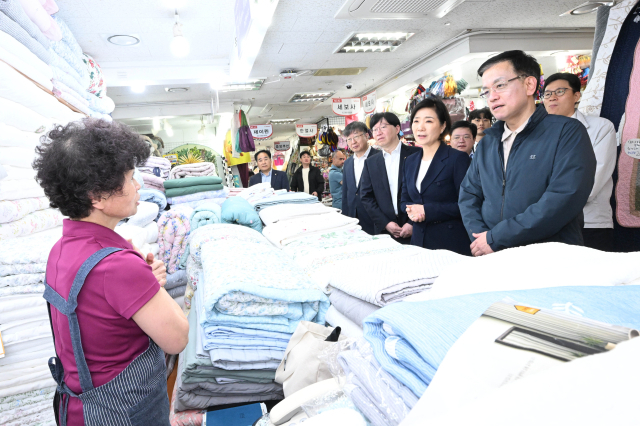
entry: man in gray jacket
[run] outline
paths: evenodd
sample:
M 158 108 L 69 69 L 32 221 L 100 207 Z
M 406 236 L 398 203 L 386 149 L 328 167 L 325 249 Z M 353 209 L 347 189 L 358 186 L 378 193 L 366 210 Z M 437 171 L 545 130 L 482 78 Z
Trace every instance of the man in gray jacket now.
M 535 59 L 521 51 L 508 51 L 491 58 L 479 68 L 478 73 L 482 80 L 481 96 L 487 100 L 490 110 L 498 121 L 487 130 L 461 186 L 459 204 L 464 224 L 472 241 L 471 248 L 473 256 L 482 256 L 502 249 L 540 242 L 563 242 L 568 244 L 583 245 L 583 210 L 594 183 L 596 160 L 589 136 L 583 124 L 571 118 L 549 114 L 541 107 L 536 109 L 535 96 L 539 88 L 540 67 Z

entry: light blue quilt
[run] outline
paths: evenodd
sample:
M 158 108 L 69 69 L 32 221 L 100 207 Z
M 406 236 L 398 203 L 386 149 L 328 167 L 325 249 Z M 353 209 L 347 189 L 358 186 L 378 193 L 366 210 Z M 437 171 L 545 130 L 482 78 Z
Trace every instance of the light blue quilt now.
M 393 304 L 377 311 L 363 320 L 364 337 L 371 343 L 375 357 L 382 367 L 399 381 L 407 386 L 419 397 L 423 394 L 449 349 L 466 330 L 474 322 L 494 303 L 508 297 L 526 306 L 559 310 L 571 313 L 579 313 L 586 318 L 606 323 L 640 329 L 640 286 L 586 287 L 560 287 L 530 290 L 494 292 L 475 294 L 423 302 L 405 302 Z
M 287 192 L 278 194 L 271 197 L 258 200 L 251 203 L 255 209 L 257 211 L 270 206 L 281 204 L 292 204 L 319 203 L 318 198 L 309 194 L 301 192 Z

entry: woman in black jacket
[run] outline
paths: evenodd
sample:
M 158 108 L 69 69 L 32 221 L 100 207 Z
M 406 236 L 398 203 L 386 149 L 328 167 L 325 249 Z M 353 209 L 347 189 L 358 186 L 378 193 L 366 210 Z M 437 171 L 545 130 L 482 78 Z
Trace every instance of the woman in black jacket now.
M 300 192 L 306 192 L 312 195 L 317 196 L 319 201 L 321 201 L 323 192 L 324 191 L 325 181 L 319 168 L 310 165 L 311 161 L 311 155 L 306 150 L 300 154 L 302 166 L 294 173 L 291 184 L 291 191 Z

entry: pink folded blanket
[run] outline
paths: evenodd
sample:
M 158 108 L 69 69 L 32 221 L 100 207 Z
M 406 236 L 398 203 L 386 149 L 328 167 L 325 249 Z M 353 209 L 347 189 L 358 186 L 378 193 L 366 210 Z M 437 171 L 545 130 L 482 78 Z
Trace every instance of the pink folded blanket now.
M 178 179 L 187 177 L 202 176 L 217 176 L 216 170 L 214 164 L 210 162 L 202 162 L 200 163 L 186 164 L 174 167 L 170 172 L 169 179 Z
M 155 176 L 155 175 L 140 171 L 146 188 L 157 189 L 164 193 L 165 191 L 163 183 L 165 179 Z
M 171 274 L 177 272 L 181 258 L 184 254 L 186 249 L 190 232 L 190 217 L 194 210 L 187 206 L 181 206 L 183 207 L 172 210 L 163 213 L 157 223 L 158 227 L 158 233 L 159 255 L 161 259 L 166 265 L 167 273 Z
M 159 173 L 160 177 L 166 179 L 169 177 L 169 173 L 171 169 L 171 163 L 168 159 L 161 157 L 154 156 L 150 156 L 144 164 L 138 168 L 141 172 L 146 173 L 153 174 L 157 175 L 156 171 Z M 154 169 L 158 169 L 159 170 L 154 171 Z

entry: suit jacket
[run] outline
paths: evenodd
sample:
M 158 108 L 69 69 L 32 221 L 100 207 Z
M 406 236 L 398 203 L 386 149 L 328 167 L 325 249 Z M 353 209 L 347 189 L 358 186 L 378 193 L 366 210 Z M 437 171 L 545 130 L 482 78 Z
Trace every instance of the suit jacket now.
M 360 196 L 360 186 L 356 184 L 354 164 L 354 156 L 347 158 L 343 166 L 342 214 L 350 217 L 359 219 L 359 223 L 363 230 L 369 234 L 374 235 L 374 223 L 362 203 Z M 373 156 L 382 154 L 380 150 L 371 148 L 367 160 Z M 362 175 L 360 181 L 362 183 Z
M 271 187 L 275 190 L 286 189 L 288 192 L 290 188 L 288 180 L 285 172 L 272 169 L 271 172 Z M 262 183 L 262 172 L 257 172 L 259 173 L 249 178 L 249 187 Z
M 419 193 L 416 184 L 422 159 L 422 153 L 414 153 L 406 159 L 404 170 L 401 203 L 401 211 L 406 211 L 407 205 L 420 204 L 424 206 L 425 214 L 425 221 L 414 223 L 411 244 L 432 250 L 443 249 L 471 256 L 470 247 L 471 242 L 464 226 L 458 204 L 458 198 L 461 184 L 471 161 L 469 156 L 464 152 L 455 150 L 442 142 L 439 147 L 421 184 L 421 189 Z
M 319 201 L 323 200 L 322 199 L 322 195 L 324 191 L 325 181 L 319 168 L 309 165 L 310 169 L 308 177 L 309 183 L 309 193 L 317 192 Z M 304 191 L 304 183 L 302 173 L 303 166 L 300 166 L 293 175 L 291 185 L 291 191 Z
M 402 144 L 400 154 L 400 161 L 398 181 L 398 194 L 391 194 L 383 155 L 377 155 L 367 158 L 361 178 L 360 187 L 360 195 L 363 205 L 374 224 L 374 234 L 380 234 L 384 232 L 386 225 L 390 222 L 394 222 L 401 226 L 409 222 L 406 212 L 400 209 L 402 189 L 402 180 L 406 158 L 413 153 L 421 153 L 423 149 L 416 147 L 411 147 Z M 396 197 L 398 208 L 398 216 L 394 212 L 392 197 Z

